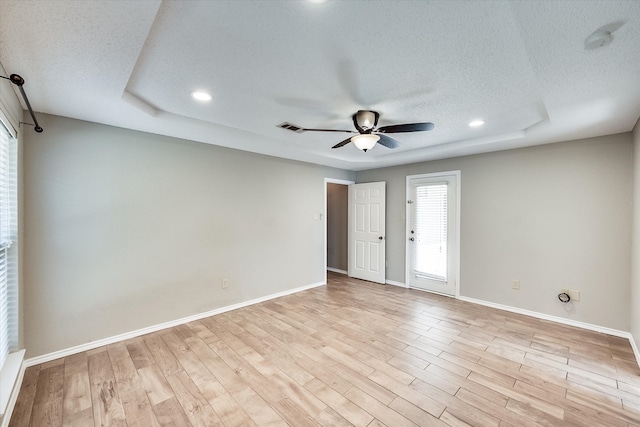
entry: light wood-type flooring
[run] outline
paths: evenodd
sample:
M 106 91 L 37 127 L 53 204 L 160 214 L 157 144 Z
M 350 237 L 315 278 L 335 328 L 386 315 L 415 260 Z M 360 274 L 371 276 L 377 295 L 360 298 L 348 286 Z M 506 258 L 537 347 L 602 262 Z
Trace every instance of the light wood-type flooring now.
M 423 292 L 359 281 L 331 273 L 327 285 L 28 368 L 9 426 L 295 426 L 503 426 L 640 426 L 640 372 L 627 340 L 505 312 Z

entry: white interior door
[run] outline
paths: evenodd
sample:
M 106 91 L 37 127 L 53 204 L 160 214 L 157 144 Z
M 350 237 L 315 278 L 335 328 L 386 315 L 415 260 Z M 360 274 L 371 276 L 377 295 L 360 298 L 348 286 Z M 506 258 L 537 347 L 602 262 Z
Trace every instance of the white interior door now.
M 459 172 L 411 176 L 407 177 L 407 193 L 408 197 L 407 212 L 407 269 L 406 276 L 409 287 L 417 288 L 448 295 L 456 295 L 459 250 L 458 239 L 458 190 Z
M 385 235 L 386 189 L 385 182 L 374 182 L 376 183 L 354 184 L 349 186 L 349 216 L 348 221 L 349 237 L 348 276 L 384 284 L 385 280 Z

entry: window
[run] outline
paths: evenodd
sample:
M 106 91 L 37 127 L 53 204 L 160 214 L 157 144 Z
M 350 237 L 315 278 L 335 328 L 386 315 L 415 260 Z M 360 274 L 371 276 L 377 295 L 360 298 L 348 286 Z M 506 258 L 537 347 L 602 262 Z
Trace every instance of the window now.
M 17 142 L 0 120 L 0 369 L 3 367 L 9 352 L 16 350 L 18 333 L 17 322 L 17 293 L 15 240 L 17 232 L 17 161 Z
M 416 186 L 415 191 L 415 213 L 413 217 L 413 228 L 415 237 L 414 262 L 414 268 L 415 274 L 424 276 L 432 279 L 446 281 L 447 277 L 447 198 L 447 183 L 435 183 Z

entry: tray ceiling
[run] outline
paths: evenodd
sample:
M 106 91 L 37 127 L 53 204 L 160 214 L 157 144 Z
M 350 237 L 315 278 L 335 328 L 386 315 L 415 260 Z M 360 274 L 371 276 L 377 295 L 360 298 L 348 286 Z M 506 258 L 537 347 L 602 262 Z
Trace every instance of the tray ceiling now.
M 317 4 L 307 1 L 0 1 L 0 61 L 7 71 L 25 77 L 25 88 L 36 111 L 353 170 L 358 170 L 630 131 L 640 116 L 640 1 L 476 1 L 333 1 Z M 365 153 L 351 144 L 339 149 L 330 148 L 346 136 L 332 133 L 295 133 L 277 127 L 284 121 L 300 126 L 352 129 L 351 115 L 361 108 L 380 112 L 380 125 L 430 121 L 436 128 L 428 132 L 394 135 L 401 145 L 394 151 L 379 145 Z M 585 50 L 585 39 L 603 25 L 613 30 L 613 43 L 600 49 Z M 214 95 L 211 103 L 194 102 L 189 93 L 200 88 Z M 467 124 L 476 118 L 486 121 L 484 126 L 472 128 Z

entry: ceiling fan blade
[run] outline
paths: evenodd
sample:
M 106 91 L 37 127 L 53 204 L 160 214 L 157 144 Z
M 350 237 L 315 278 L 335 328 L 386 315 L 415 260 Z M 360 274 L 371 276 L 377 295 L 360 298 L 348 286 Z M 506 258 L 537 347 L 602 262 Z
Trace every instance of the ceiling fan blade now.
M 357 133 L 352 130 L 345 130 L 327 129 L 307 128 L 301 128 L 301 132 L 309 131 L 322 132 L 332 132 L 351 133 Z
M 434 124 L 429 122 L 423 123 L 415 123 L 394 125 L 384 126 L 376 130 L 376 132 L 387 133 L 404 133 L 409 132 L 428 131 L 434 129 Z
M 392 149 L 397 147 L 400 145 L 399 142 L 392 138 L 383 134 L 375 134 L 381 138 L 376 142 L 388 148 Z
M 350 142 L 351 142 L 351 137 L 340 142 L 332 147 L 332 149 L 339 148 L 344 146 Z

